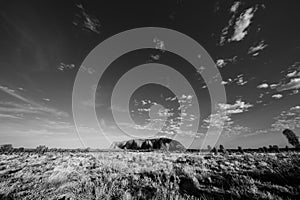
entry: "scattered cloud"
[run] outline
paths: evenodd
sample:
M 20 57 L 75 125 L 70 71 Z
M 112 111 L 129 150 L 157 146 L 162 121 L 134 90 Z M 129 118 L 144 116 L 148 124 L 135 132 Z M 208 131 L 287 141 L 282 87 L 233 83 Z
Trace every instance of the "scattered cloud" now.
M 19 95 L 18 92 L 5 86 L 0 85 L 0 91 L 4 91 L 3 92 L 8 94 L 24 102 L 31 104 L 33 103 L 32 101 L 28 99 L 23 97 L 24 96 Z
M 235 63 L 237 60 L 237 56 L 233 56 L 232 58 L 218 59 L 217 59 L 216 63 L 217 67 L 221 68 L 225 67 L 228 63 Z
M 167 50 L 165 49 L 165 45 L 164 41 L 161 40 L 157 38 L 154 38 L 153 41 L 155 44 L 155 48 L 161 50 Z
M 83 72 L 87 72 L 87 73 L 92 75 L 93 74 L 97 71 L 94 69 L 95 68 L 84 66 L 82 65 L 79 70 Z
M 237 101 L 233 104 L 219 104 L 217 108 L 217 112 L 214 114 L 212 114 L 207 118 L 203 121 L 202 128 L 211 128 L 209 127 L 223 128 L 223 132 L 222 135 L 230 137 L 232 135 L 238 135 L 242 133 L 245 134 L 250 132 L 250 128 L 236 124 L 231 117 L 232 115 L 245 112 L 249 110 L 247 109 L 253 106 L 252 104 L 246 103 L 241 100 L 235 100 Z
M 224 59 L 218 59 L 216 63 L 217 67 L 221 68 L 225 66 L 226 64 Z
M 100 30 L 101 26 L 100 21 L 95 17 L 89 14 L 88 13 L 85 8 L 84 8 L 82 4 L 79 4 L 75 6 L 80 10 L 80 13 L 76 14 L 75 18 L 73 22 L 74 25 L 79 27 L 84 30 L 87 30 L 94 33 L 100 34 Z
M 25 97 L 20 94 L 15 90 L 9 88 L 5 86 L 0 86 L 0 91 L 10 95 L 23 102 L 21 105 L 21 103 L 7 102 L 0 102 L 1 108 L 0 106 L 0 111 L 6 113 L 4 114 L 18 113 L 22 113 L 27 114 L 31 113 L 44 114 L 52 115 L 58 117 L 67 117 L 70 115 L 69 114 L 63 111 L 58 110 L 54 108 L 52 108 L 45 106 Z
M 238 9 L 241 4 L 241 2 L 237 1 L 235 2 L 233 2 L 235 3 L 231 6 L 230 11 L 234 13 L 237 12 Z
M 0 112 L 0 120 L 2 118 L 15 119 L 22 119 L 22 118 L 14 115 L 6 114 L 1 114 Z
M 254 15 L 255 10 L 254 8 L 250 8 L 240 15 L 240 16 L 235 23 L 234 32 L 233 36 L 231 37 L 230 41 L 240 41 L 246 36 L 248 32 L 247 29 L 249 26 Z
M 249 110 L 247 109 L 254 106 L 253 105 L 248 103 L 246 103 L 243 101 L 239 99 L 240 100 L 235 100 L 237 101 L 233 104 L 219 104 L 219 106 L 220 110 L 221 110 L 229 114 L 233 114 L 242 113 Z
M 281 94 L 275 94 L 271 96 L 273 97 L 271 98 L 279 99 L 283 97 L 283 95 Z
M 278 91 L 282 91 L 294 89 L 300 89 L 300 78 L 293 78 L 289 80 L 289 82 L 282 84 L 277 88 Z
M 221 36 L 220 38 L 219 45 L 221 46 L 225 44 L 225 42 L 240 41 L 245 38 L 245 37 L 248 33 L 247 29 L 249 28 L 252 19 L 256 10 L 257 9 L 253 7 L 249 8 L 243 12 L 238 16 L 238 9 L 240 8 L 241 2 L 237 1 L 235 2 L 234 2 L 230 9 L 231 17 L 228 22 L 228 23 L 222 30 Z M 230 36 L 229 33 L 234 33 Z
M 296 128 L 300 128 L 300 122 L 299 124 L 300 118 L 300 105 L 297 105 L 293 107 L 286 111 L 282 111 L 279 115 L 274 118 L 275 122 L 271 125 L 273 131 L 282 131 L 287 128 L 290 129 L 295 130 Z
M 258 84 L 257 88 L 262 89 L 268 88 L 270 86 L 266 83 L 263 83 L 259 85 Z
M 248 51 L 248 54 L 252 54 L 252 56 L 256 56 L 259 55 L 260 51 L 261 51 L 267 47 L 269 45 L 265 44 L 265 42 L 263 39 L 258 45 L 250 47 Z
M 70 64 L 60 63 L 58 67 L 56 68 L 60 71 L 63 71 L 75 68 L 75 65 L 74 64 Z
M 275 84 L 274 85 L 274 89 L 275 89 L 280 92 L 282 91 L 291 90 L 296 90 L 300 89 L 300 62 L 295 62 L 293 65 L 288 68 L 287 72 L 285 72 L 285 76 L 279 83 Z
M 239 74 L 234 80 L 233 78 L 233 82 L 236 82 L 237 85 L 242 86 L 248 83 L 249 82 L 244 79 L 244 75 L 243 74 Z
M 270 87 L 272 89 L 277 89 L 275 88 L 279 85 L 277 84 L 271 84 Z

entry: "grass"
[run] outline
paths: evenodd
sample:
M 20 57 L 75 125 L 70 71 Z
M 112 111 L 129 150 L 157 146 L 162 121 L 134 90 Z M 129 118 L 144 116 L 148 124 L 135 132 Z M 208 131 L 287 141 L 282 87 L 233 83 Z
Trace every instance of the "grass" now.
M 205 200 L 214 199 L 290 199 L 300 199 L 300 154 L 294 152 L 270 154 L 258 153 L 253 153 L 222 155 L 192 153 L 128 152 L 105 152 L 101 153 L 47 153 L 43 155 L 23 153 L 8 155 L 0 155 L 0 199 L 49 199 L 53 200 L 66 199 L 91 199 L 95 200 L 108 199 L 140 200 L 145 199 L 201 199 Z

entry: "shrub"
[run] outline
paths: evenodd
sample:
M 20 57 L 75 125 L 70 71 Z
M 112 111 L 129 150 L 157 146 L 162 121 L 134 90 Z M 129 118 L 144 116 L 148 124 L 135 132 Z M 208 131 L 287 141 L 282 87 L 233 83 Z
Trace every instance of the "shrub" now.
M 238 146 L 238 152 L 240 153 L 244 153 L 243 149 L 241 148 L 243 147 Z
M 300 148 L 300 145 L 299 140 L 295 133 L 292 131 L 288 129 L 286 129 L 283 131 L 283 135 L 285 135 L 288 140 L 289 143 L 296 148 Z
M 226 151 L 223 145 L 220 145 L 219 148 L 219 152 L 221 153 L 225 153 Z

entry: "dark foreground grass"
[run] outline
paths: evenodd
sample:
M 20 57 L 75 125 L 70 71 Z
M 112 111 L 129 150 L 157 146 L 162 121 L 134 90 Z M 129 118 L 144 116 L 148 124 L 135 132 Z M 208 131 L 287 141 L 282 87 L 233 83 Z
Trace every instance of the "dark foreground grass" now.
M 293 153 L 261 154 L 257 153 L 249 154 L 220 155 L 183 153 L 167 153 L 149 152 L 145 153 L 125 152 L 92 153 L 50 153 L 43 155 L 25 153 L 10 155 L 0 155 L 0 199 L 51 199 L 55 200 L 62 199 L 91 199 L 95 200 L 102 199 L 186 199 L 235 199 L 300 199 L 300 153 Z

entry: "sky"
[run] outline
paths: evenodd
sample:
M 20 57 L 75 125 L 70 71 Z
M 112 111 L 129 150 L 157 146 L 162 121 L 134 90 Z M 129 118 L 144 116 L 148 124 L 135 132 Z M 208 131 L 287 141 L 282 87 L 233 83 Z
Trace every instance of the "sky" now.
M 162 1 L 104 1 L 5 1 L 1 3 L 0 18 L 0 144 L 8 143 L 18 147 L 35 147 L 39 145 L 61 148 L 108 148 L 112 142 L 131 138 L 160 137 L 169 137 L 174 138 L 191 148 L 200 148 L 206 133 L 210 127 L 223 127 L 222 133 L 217 141 L 217 145 L 222 144 L 227 148 L 235 148 L 239 146 L 250 148 L 272 145 L 283 147 L 289 144 L 281 132 L 287 127 L 300 136 L 300 29 L 300 14 L 297 8 L 297 1 L 282 2 L 266 0 L 256 1 L 212 1 L 184 0 Z M 79 118 L 83 124 L 77 123 L 74 117 L 73 87 L 78 73 L 83 73 L 87 78 L 96 76 L 103 63 L 99 62 L 97 66 L 88 66 L 84 64 L 89 55 L 96 52 L 97 46 L 109 38 L 124 31 L 143 27 L 159 27 L 174 30 L 186 35 L 200 44 L 211 58 L 220 74 L 207 82 L 202 76 L 207 66 L 194 66 L 184 58 L 168 50 L 168 46 L 180 42 L 175 40 L 164 41 L 159 38 L 153 38 L 154 47 L 130 51 L 114 60 L 106 69 L 97 83 L 90 86 L 87 92 L 96 96 L 91 95 L 79 105 Z M 226 90 L 226 101 L 213 106 L 208 85 L 216 81 Z M 87 113 L 94 109 L 101 129 L 94 124 Z M 123 43 L 114 44 L 116 48 L 121 47 Z M 211 105 L 216 109 L 215 113 L 211 111 Z M 192 55 L 197 52 L 187 52 Z

